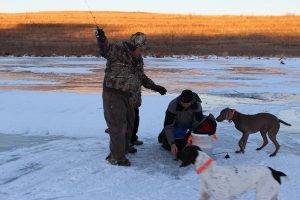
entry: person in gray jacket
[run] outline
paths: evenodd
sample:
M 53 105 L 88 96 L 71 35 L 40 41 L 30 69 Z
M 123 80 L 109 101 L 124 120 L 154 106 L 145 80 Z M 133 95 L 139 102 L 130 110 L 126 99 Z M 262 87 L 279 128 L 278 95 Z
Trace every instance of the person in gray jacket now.
M 201 100 L 198 95 L 190 90 L 183 90 L 181 94 L 170 102 L 165 116 L 164 127 L 158 137 L 158 142 L 162 143 L 162 147 L 167 150 L 171 150 L 172 154 L 176 155 L 178 151 L 185 147 L 187 143 L 187 139 L 191 131 L 195 130 L 202 122 L 205 118 L 202 111 Z

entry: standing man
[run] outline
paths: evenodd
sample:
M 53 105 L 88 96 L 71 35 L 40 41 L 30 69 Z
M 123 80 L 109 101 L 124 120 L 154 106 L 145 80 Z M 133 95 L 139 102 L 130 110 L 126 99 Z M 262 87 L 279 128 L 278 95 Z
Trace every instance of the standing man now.
M 129 41 L 125 41 L 118 43 L 109 43 L 103 30 L 97 27 L 96 36 L 100 50 L 100 55 L 107 59 L 105 74 L 103 82 L 103 106 L 105 119 L 108 127 L 107 131 L 110 137 L 110 153 L 106 158 L 112 165 L 127 166 L 131 165 L 130 161 L 126 158 L 126 153 L 134 153 L 137 151 L 130 143 L 132 133 L 135 119 L 135 113 L 134 108 L 138 108 L 141 104 L 141 88 L 142 84 L 146 88 L 151 89 L 163 95 L 168 91 L 164 87 L 157 85 L 149 78 L 145 74 L 143 68 L 144 64 L 142 56 L 146 42 L 146 37 L 143 33 L 139 32 L 132 35 Z

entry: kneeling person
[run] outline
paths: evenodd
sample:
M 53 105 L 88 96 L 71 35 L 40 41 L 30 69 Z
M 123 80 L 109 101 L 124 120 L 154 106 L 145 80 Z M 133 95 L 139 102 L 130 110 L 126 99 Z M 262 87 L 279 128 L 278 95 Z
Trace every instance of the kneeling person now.
M 166 150 L 171 150 L 174 155 L 176 155 L 178 151 L 185 147 L 187 143 L 187 139 L 191 133 L 187 130 L 195 130 L 202 122 L 205 118 L 202 111 L 201 100 L 198 95 L 190 90 L 183 90 L 180 96 L 179 96 L 170 102 L 165 116 L 164 127 L 158 138 L 158 140 Z

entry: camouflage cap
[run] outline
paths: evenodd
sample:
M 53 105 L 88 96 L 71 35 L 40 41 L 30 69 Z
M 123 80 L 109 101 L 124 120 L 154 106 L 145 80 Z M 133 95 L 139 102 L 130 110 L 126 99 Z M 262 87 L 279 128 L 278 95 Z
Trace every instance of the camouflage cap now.
M 136 47 L 142 47 L 146 45 L 146 36 L 145 34 L 141 32 L 136 32 L 138 33 L 133 34 L 130 39 L 131 44 L 135 46 Z

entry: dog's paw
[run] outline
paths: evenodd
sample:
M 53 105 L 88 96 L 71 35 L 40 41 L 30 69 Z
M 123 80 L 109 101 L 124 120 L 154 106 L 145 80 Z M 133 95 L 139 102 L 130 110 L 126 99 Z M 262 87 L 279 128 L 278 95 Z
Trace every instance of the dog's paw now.
M 259 151 L 263 148 L 256 148 L 256 151 Z
M 273 157 L 276 156 L 276 153 L 273 153 L 269 155 L 269 157 Z

